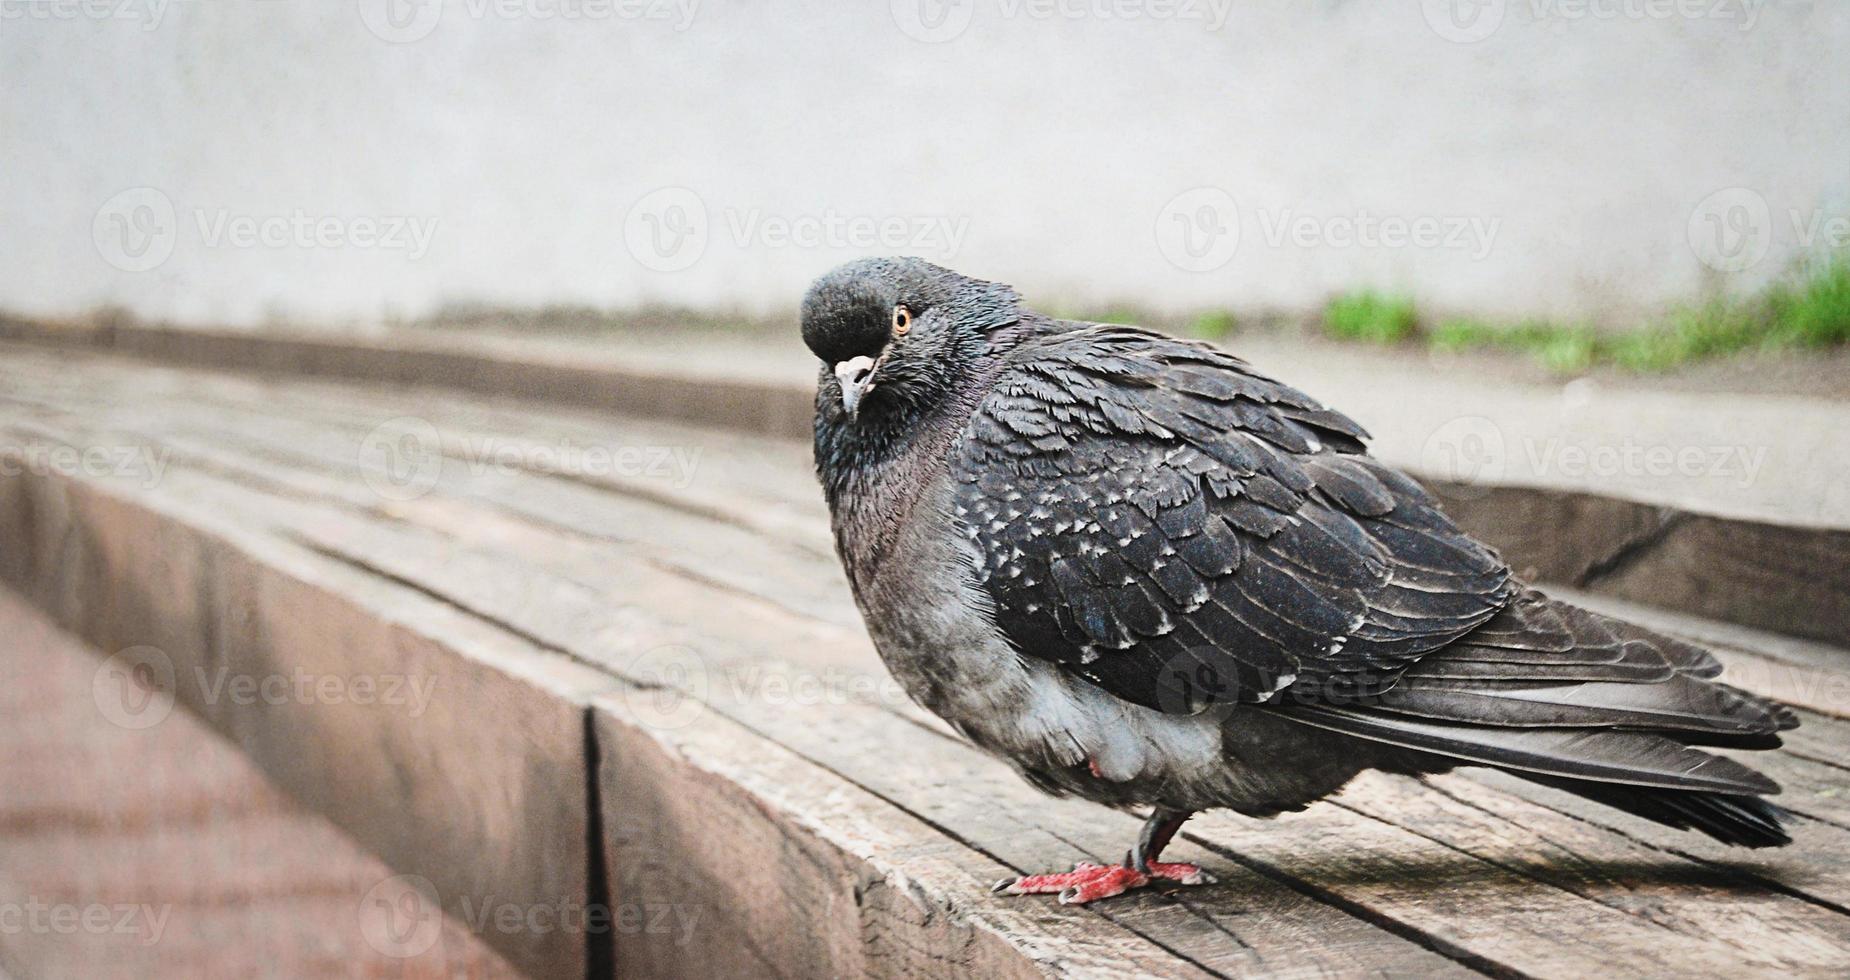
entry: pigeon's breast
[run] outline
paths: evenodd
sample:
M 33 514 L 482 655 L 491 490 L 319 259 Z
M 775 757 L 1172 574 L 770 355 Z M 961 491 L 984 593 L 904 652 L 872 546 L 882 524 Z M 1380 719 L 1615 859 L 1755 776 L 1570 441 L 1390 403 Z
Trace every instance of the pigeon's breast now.
M 885 664 L 913 699 L 954 726 L 980 747 L 1007 760 L 1042 787 L 1116 803 L 1151 803 L 1157 784 L 1171 791 L 1198 783 L 1223 784 L 1227 778 L 1218 719 L 1168 715 L 1121 700 L 1050 663 L 1018 654 L 994 622 L 989 598 L 974 576 L 975 546 L 950 515 L 951 485 L 948 475 L 926 487 L 910 527 L 858 591 L 864 617 Z

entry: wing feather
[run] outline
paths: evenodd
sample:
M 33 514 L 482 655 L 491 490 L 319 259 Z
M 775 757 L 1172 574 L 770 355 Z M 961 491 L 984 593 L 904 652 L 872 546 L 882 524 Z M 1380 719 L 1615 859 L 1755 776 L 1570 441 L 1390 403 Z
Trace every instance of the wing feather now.
M 1000 627 L 1022 653 L 1058 663 L 1129 701 L 1171 712 L 1200 711 L 1214 697 L 1263 702 L 1287 684 L 1354 686 L 1360 673 L 1379 675 L 1378 685 L 1492 617 L 1516 592 L 1507 569 L 1492 551 L 1457 530 L 1418 485 L 1364 455 L 1361 426 L 1213 349 L 1127 328 L 1078 325 L 1023 348 L 973 415 L 950 463 L 959 482 L 957 508 Z

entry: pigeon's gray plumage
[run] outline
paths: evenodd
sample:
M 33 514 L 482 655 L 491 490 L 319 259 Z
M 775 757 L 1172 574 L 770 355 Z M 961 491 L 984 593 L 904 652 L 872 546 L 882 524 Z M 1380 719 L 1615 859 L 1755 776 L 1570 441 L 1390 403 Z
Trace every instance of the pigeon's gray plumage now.
M 1303 808 L 1369 767 L 1420 774 L 1472 763 L 1504 769 L 1653 819 L 1752 847 L 1788 843 L 1777 809 L 1759 798 L 1778 786 L 1750 768 L 1691 746 L 1772 747 L 1797 718 L 1782 706 L 1711 681 L 1720 668 L 1706 650 L 1553 600 L 1515 579 L 1494 551 L 1458 530 L 1414 481 L 1365 454 L 1365 432 L 1351 420 L 1217 349 L 1129 327 L 1059 321 L 1025 309 L 1013 291 L 910 258 L 853 262 L 822 277 L 803 300 L 803 338 L 820 360 L 815 451 L 841 557 L 870 632 L 886 663 L 914 698 L 1046 791 L 1154 810 L 1131 867 L 1021 880 L 1015 890 L 1054 890 L 1081 901 L 1143 882 L 1098 885 L 1097 874 L 1138 875 L 1191 812 L 1220 806 L 1258 817 Z

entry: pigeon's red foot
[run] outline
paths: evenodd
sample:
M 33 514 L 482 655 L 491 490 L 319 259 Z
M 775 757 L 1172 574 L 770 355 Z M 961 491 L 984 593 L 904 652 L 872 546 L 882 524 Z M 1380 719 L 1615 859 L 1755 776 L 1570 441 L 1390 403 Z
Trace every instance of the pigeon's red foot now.
M 1123 865 L 1100 865 L 1082 862 L 1070 872 L 1026 876 L 1001 880 L 993 887 L 996 892 L 1012 895 L 1057 893 L 1060 904 L 1082 904 L 1116 895 L 1148 885 L 1154 880 L 1168 881 L 1184 885 L 1211 884 L 1215 880 L 1198 866 L 1184 863 L 1151 862 L 1149 875 Z

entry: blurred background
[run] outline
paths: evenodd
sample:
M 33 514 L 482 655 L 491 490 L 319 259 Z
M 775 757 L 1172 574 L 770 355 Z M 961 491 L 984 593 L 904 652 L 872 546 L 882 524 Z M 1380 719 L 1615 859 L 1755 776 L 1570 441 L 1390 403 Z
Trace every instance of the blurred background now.
M 1036 305 L 1068 312 L 1166 314 L 1214 330 L 1228 319 L 1320 316 L 1333 296 L 1406 303 L 1430 329 L 1452 321 L 1454 342 L 1509 323 L 1636 330 L 1694 304 L 1759 296 L 1850 238 L 1850 86 L 1841 84 L 1850 10 L 1795 0 L 1459 0 L 1237 4 L 1229 0 L 903 0 L 854 6 L 689 0 L 381 0 L 318 4 L 268 0 L 9 0 L 0 6 L 0 63 L 9 95 L 0 108 L 0 303 L 18 314 L 66 317 L 115 306 L 141 318 L 223 326 L 356 327 L 545 308 L 582 318 L 664 307 L 750 320 L 781 317 L 819 271 L 858 254 L 914 254 L 1019 286 Z

